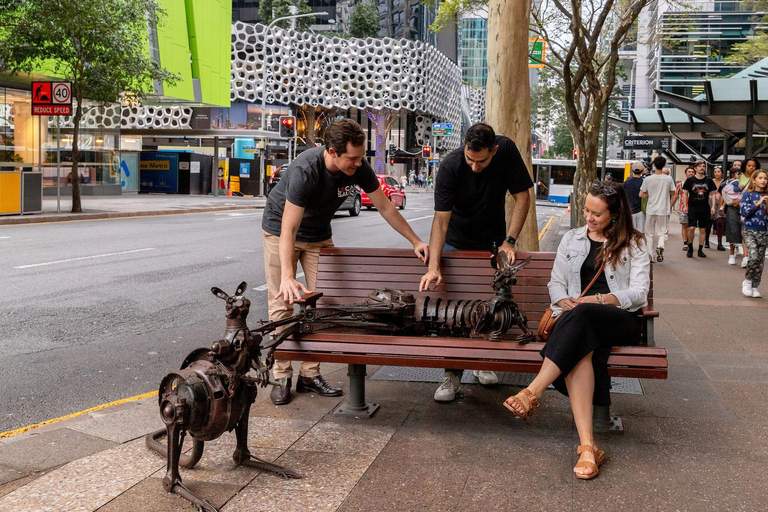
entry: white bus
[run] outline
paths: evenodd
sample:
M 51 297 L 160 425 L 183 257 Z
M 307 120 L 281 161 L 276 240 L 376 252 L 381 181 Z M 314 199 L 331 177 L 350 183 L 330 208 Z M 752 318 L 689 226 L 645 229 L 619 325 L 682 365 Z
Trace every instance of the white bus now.
M 536 199 L 556 203 L 567 203 L 572 192 L 576 165 L 576 160 L 542 159 L 533 159 L 533 172 L 535 180 Z M 628 177 L 631 161 L 609 159 L 606 163 L 606 176 L 609 172 L 616 182 L 622 182 Z M 601 173 L 603 163 L 598 160 L 598 177 Z

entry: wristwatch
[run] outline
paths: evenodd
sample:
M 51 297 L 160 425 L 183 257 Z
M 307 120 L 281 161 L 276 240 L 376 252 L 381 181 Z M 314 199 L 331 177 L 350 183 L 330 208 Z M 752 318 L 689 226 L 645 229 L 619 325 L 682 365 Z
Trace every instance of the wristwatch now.
M 506 238 L 505 236 L 504 242 L 506 242 L 514 246 L 516 242 L 516 240 L 515 238 L 511 236 L 507 236 Z

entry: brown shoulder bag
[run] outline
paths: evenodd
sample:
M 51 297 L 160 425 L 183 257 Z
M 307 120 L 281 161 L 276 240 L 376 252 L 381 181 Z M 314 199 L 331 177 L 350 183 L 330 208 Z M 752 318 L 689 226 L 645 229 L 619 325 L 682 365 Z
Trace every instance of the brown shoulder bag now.
M 538 325 L 538 336 L 543 341 L 547 341 L 551 334 L 557 320 L 563 312 L 557 315 L 553 315 L 551 304 L 545 311 Z M 580 295 L 579 298 L 583 297 L 592 286 L 603 271 L 606 262 L 603 263 L 589 284 Z

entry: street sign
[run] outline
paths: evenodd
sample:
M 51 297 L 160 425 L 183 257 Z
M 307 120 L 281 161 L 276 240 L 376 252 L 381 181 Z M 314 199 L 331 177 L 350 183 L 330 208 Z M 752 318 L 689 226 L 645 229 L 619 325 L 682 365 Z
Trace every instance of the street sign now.
M 32 115 L 42 115 L 55 116 L 59 115 L 72 116 L 72 94 L 71 83 L 67 82 L 32 82 Z
M 623 149 L 638 150 L 668 150 L 671 146 L 671 137 L 663 136 L 625 136 L 623 143 Z
M 256 146 L 243 146 L 242 148 L 244 153 L 249 154 L 253 154 L 258 153 L 259 148 Z
M 432 136 L 449 136 L 453 134 L 453 124 L 447 123 L 432 123 Z
M 432 158 L 428 160 L 428 163 L 439 163 L 439 158 Z
M 539 39 L 533 38 L 529 40 L 529 68 L 542 68 L 545 66 L 546 58 L 546 41 Z

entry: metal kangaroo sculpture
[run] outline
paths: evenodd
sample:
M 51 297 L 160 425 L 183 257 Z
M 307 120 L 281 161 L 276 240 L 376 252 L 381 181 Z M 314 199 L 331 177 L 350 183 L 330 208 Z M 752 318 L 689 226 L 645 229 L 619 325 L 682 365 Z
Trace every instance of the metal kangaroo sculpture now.
M 242 281 L 232 297 L 216 287 L 212 288 L 213 294 L 226 301 L 226 325 L 224 338 L 213 343 L 210 348 L 199 348 L 187 356 L 179 370 L 168 374 L 161 382 L 159 390 L 159 408 L 164 427 L 146 436 L 146 446 L 167 458 L 163 489 L 180 495 L 205 512 L 217 512 L 218 508 L 183 485 L 178 467 L 193 468 L 202 457 L 205 442 L 218 438 L 225 432 L 235 430 L 237 444 L 233 456 L 235 464 L 253 467 L 288 478 L 301 478 L 300 474 L 287 468 L 258 459 L 247 448 L 248 417 L 259 387 L 278 384 L 269 378 L 276 347 L 292 334 L 306 334 L 321 329 L 337 327 L 372 330 L 394 334 L 436 334 L 490 339 L 496 341 L 515 324 L 523 331 L 517 338 L 518 343 L 528 343 L 534 339 L 526 318 L 513 299 L 511 287 L 516 283 L 515 275 L 530 262 L 530 257 L 515 265 L 510 264 L 505 253 L 494 253 L 492 265 L 496 270 L 491 284 L 496 294 L 489 300 L 445 300 L 428 296 L 416 298 L 410 293 L 389 289 L 374 290 L 363 303 L 336 307 L 316 307 L 321 293 L 308 294 L 298 301 L 300 312 L 283 320 L 262 323 L 250 330 L 246 321 L 251 302 L 243 296 L 248 284 Z M 186 433 L 193 438 L 193 446 L 189 456 L 181 452 Z M 162 436 L 167 436 L 167 446 L 158 441 Z

